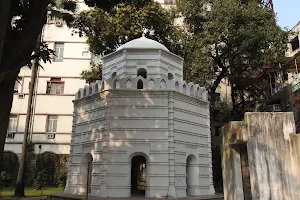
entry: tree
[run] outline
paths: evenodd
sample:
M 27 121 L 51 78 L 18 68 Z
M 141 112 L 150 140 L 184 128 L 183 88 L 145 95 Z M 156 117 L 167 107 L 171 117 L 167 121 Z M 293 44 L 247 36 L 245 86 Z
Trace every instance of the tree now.
M 90 69 L 86 70 L 84 70 L 81 74 L 81 78 L 85 80 L 87 84 L 88 83 L 92 83 L 96 81 L 97 80 L 101 80 L 102 78 L 102 65 L 101 63 L 97 63 L 97 64 L 93 62 L 91 62 L 91 64 Z
M 176 33 L 175 28 L 172 24 L 172 19 L 170 13 L 161 7 L 160 4 L 151 0 L 138 0 L 134 1 L 128 1 L 118 4 L 115 9 L 109 12 L 99 8 L 95 8 L 90 10 L 81 12 L 79 16 L 76 19 L 73 27 L 77 29 L 79 34 L 87 36 L 87 42 L 90 47 L 90 51 L 96 55 L 105 55 L 114 51 L 121 45 L 131 40 L 141 37 L 144 31 L 146 37 L 162 43 L 173 52 L 180 51 L 180 46 L 176 45 L 175 44 Z
M 233 87 L 242 87 L 246 88 L 253 83 L 254 79 L 250 75 L 259 70 L 263 70 L 264 65 L 280 61 L 284 56 L 286 50 L 287 38 L 288 33 L 280 28 L 276 23 L 274 13 L 270 10 L 266 8 L 258 6 L 257 1 L 250 1 L 246 3 L 241 3 L 240 0 L 217 0 L 213 1 L 205 0 L 178 0 L 178 10 L 185 18 L 187 24 L 187 28 L 190 33 L 189 40 L 193 43 L 191 53 L 188 57 L 191 62 L 190 67 L 194 74 L 205 72 L 208 77 L 214 79 L 209 85 L 211 103 L 213 106 L 216 99 L 216 90 L 222 79 L 228 78 Z M 247 78 L 252 78 L 250 82 L 242 82 L 236 81 Z M 198 81 L 203 83 L 203 76 L 198 76 Z M 252 91 L 244 91 L 244 94 Z M 190 76 L 195 78 L 193 74 Z
M 182 49 L 178 41 L 179 35 L 179 31 L 173 26 L 172 19 L 172 15 L 166 10 L 161 7 L 160 4 L 151 0 L 136 0 L 134 1 L 125 1 L 119 4 L 113 9 L 108 12 L 100 8 L 96 8 L 86 11 L 81 12 L 79 16 L 76 19 L 73 27 L 77 29 L 76 33 L 87 36 L 87 42 L 89 45 L 91 52 L 96 55 L 105 55 L 114 51 L 121 45 L 131 40 L 141 37 L 144 32 L 146 37 L 157 41 L 165 45 L 171 52 L 180 54 Z M 87 70 L 82 73 L 82 78 L 86 80 L 87 84 L 101 78 L 101 65 L 92 65 L 91 69 Z
M 0 110 L 0 164 L 2 165 L 3 152 L 8 125 L 9 117 L 12 105 L 13 97 L 13 90 L 15 82 L 21 68 L 27 65 L 30 66 L 32 60 L 36 58 L 41 59 L 45 62 L 50 60 L 49 56 L 53 51 L 49 50 L 45 43 L 40 43 L 40 48 L 36 49 L 37 40 L 47 20 L 48 13 L 54 17 L 61 18 L 66 21 L 69 26 L 73 19 L 72 11 L 74 13 L 76 6 L 75 1 L 69 0 L 0 0 L 1 10 L 1 16 L 0 20 L 1 24 L 4 28 L 0 30 L 0 51 L 1 55 L 0 66 L 0 103 L 2 106 Z M 24 185 L 22 180 L 21 182 L 17 183 L 18 191 L 14 194 L 17 196 L 24 196 Z M 102 6 L 106 7 L 107 3 L 112 2 L 111 0 L 101 1 L 96 4 L 100 7 Z M 114 7 L 113 2 L 110 6 Z M 32 54 L 34 50 L 36 54 Z

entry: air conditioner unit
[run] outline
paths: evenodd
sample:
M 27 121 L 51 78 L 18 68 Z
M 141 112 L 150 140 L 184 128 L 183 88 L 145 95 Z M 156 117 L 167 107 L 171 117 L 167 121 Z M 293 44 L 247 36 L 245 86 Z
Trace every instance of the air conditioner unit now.
M 18 99 L 24 99 L 25 98 L 25 94 L 18 94 Z
M 50 17 L 48 17 L 47 22 L 47 24 L 54 24 L 55 23 L 55 19 Z
M 54 139 L 55 138 L 55 134 L 47 134 L 47 139 Z
M 281 108 L 280 104 L 274 104 L 272 105 L 273 111 L 274 112 L 281 112 Z
M 61 27 L 62 25 L 62 21 L 58 20 L 57 21 L 56 19 L 55 24 L 57 27 Z
M 15 134 L 16 133 L 7 133 L 7 138 L 14 138 Z

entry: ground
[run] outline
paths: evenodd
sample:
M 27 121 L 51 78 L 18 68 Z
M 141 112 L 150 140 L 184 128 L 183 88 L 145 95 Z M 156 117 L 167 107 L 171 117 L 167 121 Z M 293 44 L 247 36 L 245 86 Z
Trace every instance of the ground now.
M 28 197 L 32 197 L 45 196 L 54 194 L 63 192 L 63 188 L 46 188 L 42 190 L 37 190 L 33 188 L 25 188 L 25 196 Z M 14 192 L 15 188 L 2 188 L 4 189 L 0 190 L 0 198 L 4 197 L 4 199 L 13 199 Z

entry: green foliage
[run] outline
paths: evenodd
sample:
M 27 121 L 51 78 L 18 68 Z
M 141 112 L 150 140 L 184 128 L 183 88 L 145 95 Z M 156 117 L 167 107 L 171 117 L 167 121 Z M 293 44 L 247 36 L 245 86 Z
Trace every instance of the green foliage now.
M 94 62 L 91 62 L 91 65 L 89 70 L 84 70 L 81 74 L 81 78 L 85 80 L 87 84 L 88 83 L 92 83 L 96 81 L 97 80 L 101 80 L 102 78 L 102 64 L 100 63 L 95 64 Z
M 125 3 L 118 4 L 114 10 L 107 12 L 99 8 L 96 8 L 81 12 L 79 16 L 76 19 L 73 27 L 77 29 L 79 34 L 88 36 L 87 42 L 90 47 L 90 51 L 96 55 L 105 55 L 114 51 L 121 45 L 131 40 L 141 37 L 145 29 L 145 36 L 162 43 L 173 52 L 180 49 L 178 45 L 176 45 L 175 38 L 176 31 L 172 23 L 172 19 L 170 13 L 161 7 L 159 3 L 152 1 L 136 1 L 129 1 Z
M 251 99 L 260 98 L 262 94 L 258 94 L 253 90 L 248 89 L 250 85 L 257 84 L 252 76 L 257 70 L 261 70 L 265 64 L 275 63 L 284 58 L 286 47 L 288 33 L 280 28 L 276 23 L 274 14 L 268 9 L 259 7 L 256 2 L 252 2 L 245 4 L 241 4 L 239 0 L 217 0 L 213 1 L 205 0 L 178 0 L 178 11 L 182 13 L 190 33 L 184 40 L 186 41 L 185 50 L 187 53 L 184 58 L 189 62 L 187 69 L 191 71 L 187 76 L 187 80 L 193 80 L 197 83 L 206 81 L 208 77 L 212 80 L 209 84 L 212 105 L 214 105 L 215 99 L 215 92 L 220 83 L 223 78 L 228 78 L 233 87 L 233 91 L 237 88 L 245 88 L 244 92 L 252 95 Z M 250 80 L 247 82 L 238 80 Z
M 109 9 L 109 13 L 106 9 L 101 9 L 101 6 L 97 6 L 93 9 L 81 12 L 79 16 L 77 17 L 73 26 L 76 30 L 75 33 L 77 33 L 81 36 L 83 35 L 87 36 L 87 42 L 89 45 L 91 52 L 96 55 L 105 55 L 114 51 L 121 45 L 131 40 L 141 37 L 144 33 L 146 37 L 157 41 L 163 44 L 172 52 L 181 55 L 182 53 L 182 47 L 179 42 L 180 36 L 179 31 L 173 25 L 172 20 L 173 15 L 161 7 L 160 4 L 151 0 L 136 0 L 134 1 L 125 1 L 118 4 L 113 9 Z M 96 65 L 92 63 L 90 70 L 86 70 L 82 72 L 82 78 L 86 80 L 87 83 L 90 83 L 101 78 L 101 65 Z M 98 1 L 89 1 L 91 6 Z
M 66 182 L 67 174 L 67 163 L 68 155 L 63 155 L 55 154 L 50 152 L 46 152 L 41 154 L 37 155 L 36 162 L 36 167 L 37 177 L 35 180 L 35 185 L 37 188 L 46 187 L 44 186 L 50 187 L 57 186 L 59 185 L 64 187 Z
M 38 171 L 37 176 L 34 182 L 34 187 L 39 190 L 44 188 L 47 184 L 48 186 L 48 180 L 51 179 L 51 178 L 47 172 L 47 170 L 43 170 L 39 172 Z
M 27 146 L 27 152 L 26 159 L 24 181 L 25 179 L 25 185 L 28 187 L 34 186 L 37 190 L 46 187 L 58 187 L 56 186 L 64 187 L 66 183 L 67 177 L 67 167 L 68 155 L 55 154 L 48 152 L 38 155 L 34 154 L 33 144 L 28 141 Z M 15 185 L 18 171 L 18 167 L 19 163 L 17 155 L 13 153 L 5 152 L 3 159 L 3 163 L 0 174 L 0 180 L 1 186 L 8 187 L 14 187 Z
M 3 163 L 1 167 L 0 178 L 1 186 L 6 186 L 4 187 L 10 186 L 14 186 L 15 184 L 16 179 L 17 175 L 18 167 L 19 164 L 17 155 L 13 153 L 7 152 L 5 152 L 3 158 Z

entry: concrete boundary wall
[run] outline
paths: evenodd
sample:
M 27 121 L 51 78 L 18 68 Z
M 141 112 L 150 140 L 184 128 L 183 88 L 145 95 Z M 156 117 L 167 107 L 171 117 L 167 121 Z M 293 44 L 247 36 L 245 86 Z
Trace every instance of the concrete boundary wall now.
M 243 122 L 231 122 L 221 128 L 222 138 L 223 139 L 221 148 L 223 181 L 224 189 L 224 200 L 242 200 L 246 199 L 259 200 L 300 200 L 300 174 L 299 170 L 300 162 L 300 136 L 295 133 L 295 125 L 293 113 L 275 113 L 267 112 L 265 113 L 246 113 Z

